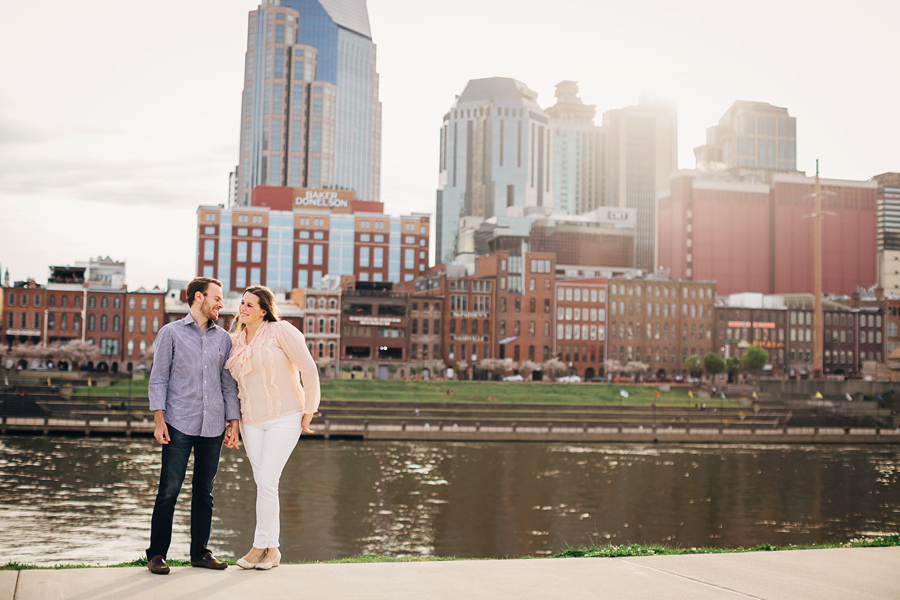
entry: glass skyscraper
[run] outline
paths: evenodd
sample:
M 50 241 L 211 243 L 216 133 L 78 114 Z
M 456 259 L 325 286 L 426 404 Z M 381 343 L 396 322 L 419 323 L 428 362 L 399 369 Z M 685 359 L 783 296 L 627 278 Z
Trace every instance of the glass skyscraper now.
M 464 90 L 444 116 L 440 134 L 440 175 L 436 215 L 436 262 L 443 262 L 456 255 L 460 220 L 464 217 L 490 218 L 494 216 L 522 215 L 527 207 L 554 207 L 554 192 L 551 183 L 551 140 L 550 117 L 537 103 L 537 95 L 523 83 L 511 78 L 494 77 L 469 81 Z
M 563 81 L 556 85 L 557 103 L 545 111 L 550 115 L 553 132 L 553 183 L 557 210 L 572 214 L 586 213 L 603 205 L 602 183 L 603 179 L 603 145 L 602 128 L 594 124 L 596 106 L 585 105 L 578 96 L 577 81 Z
M 376 50 L 372 40 L 365 0 L 273 0 L 263 3 L 249 15 L 242 111 L 241 138 L 236 203 L 247 206 L 253 188 L 260 185 L 344 189 L 354 190 L 361 199 L 378 200 L 380 195 L 381 104 L 378 99 L 378 75 L 375 69 Z
M 657 211 L 658 199 L 669 190 L 671 174 L 677 170 L 677 111 L 674 105 L 644 99 L 637 105 L 608 111 L 603 114 L 604 158 L 604 205 L 637 209 L 637 225 L 635 235 L 635 268 L 650 272 L 656 271 L 658 228 Z

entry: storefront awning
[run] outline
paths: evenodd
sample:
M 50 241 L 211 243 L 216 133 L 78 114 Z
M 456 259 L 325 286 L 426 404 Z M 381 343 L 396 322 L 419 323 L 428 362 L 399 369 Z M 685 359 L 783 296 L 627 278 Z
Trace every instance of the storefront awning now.
M 509 343 L 517 339 L 517 335 L 512 337 L 508 337 L 503 339 L 499 341 L 499 345 L 504 345 Z

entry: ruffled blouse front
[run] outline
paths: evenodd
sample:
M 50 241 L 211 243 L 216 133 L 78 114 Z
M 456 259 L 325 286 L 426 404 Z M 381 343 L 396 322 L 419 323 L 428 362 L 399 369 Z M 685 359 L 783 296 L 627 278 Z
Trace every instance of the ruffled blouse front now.
M 237 382 L 243 422 L 250 424 L 260 423 L 298 412 L 307 414 L 316 412 L 320 399 L 320 387 L 316 365 L 307 347 L 303 334 L 287 321 L 261 323 L 249 345 L 246 341 L 246 329 L 232 336 L 232 351 L 225 366 Z

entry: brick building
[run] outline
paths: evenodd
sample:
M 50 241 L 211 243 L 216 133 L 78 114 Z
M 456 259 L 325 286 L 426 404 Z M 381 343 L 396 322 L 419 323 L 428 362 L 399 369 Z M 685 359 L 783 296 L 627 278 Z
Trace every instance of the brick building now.
M 585 381 L 605 373 L 606 343 L 606 310 L 607 282 L 606 278 L 590 278 L 557 281 L 556 285 L 555 308 L 556 315 L 555 350 L 554 354 L 569 366 L 570 372 L 582 376 Z
M 504 251 L 477 258 L 476 266 L 478 276 L 492 279 L 497 296 L 495 317 L 496 321 L 496 340 L 492 357 L 503 359 L 510 358 L 516 362 L 526 361 L 543 362 L 554 356 L 554 321 L 553 306 L 556 283 L 556 258 L 554 254 L 541 252 L 528 252 L 518 255 Z
M 648 374 L 662 376 L 685 373 L 684 362 L 691 355 L 703 356 L 713 350 L 714 311 L 713 307 L 716 294 L 716 283 L 707 281 L 680 281 L 661 274 L 642 277 L 610 278 L 607 317 L 607 354 L 609 359 L 623 365 L 635 360 L 648 364 Z
M 251 285 L 264 285 L 274 289 L 318 288 L 325 277 L 353 276 L 359 281 L 401 283 L 423 275 L 427 269 L 430 232 L 430 216 L 418 213 L 400 217 L 385 216 L 381 202 L 357 200 L 353 191 L 261 186 L 254 188 L 250 205 L 228 209 L 217 206 L 198 207 L 198 243 L 197 272 L 203 276 L 220 279 L 226 292 L 239 292 Z
M 410 362 L 425 369 L 429 369 L 429 377 L 431 373 L 431 369 L 438 361 L 442 361 L 444 356 L 443 347 L 443 315 L 444 297 L 431 297 L 421 298 L 413 296 L 410 302 Z
M 719 293 L 728 294 L 748 291 L 769 294 L 809 293 L 813 291 L 812 219 L 806 218 L 813 210 L 814 179 L 795 172 L 758 172 L 719 174 L 681 171 L 672 177 L 670 193 L 659 202 L 659 265 L 671 270 L 672 277 L 696 281 L 716 281 Z M 830 214 L 823 219 L 823 289 L 825 293 L 850 294 L 859 285 L 870 286 L 876 282 L 876 208 L 877 182 L 822 179 L 821 184 L 826 197 L 821 207 Z
M 304 327 L 302 327 L 310 352 L 319 367 L 325 369 L 331 376 L 335 376 L 340 366 L 338 362 L 339 357 L 340 337 L 341 305 L 342 293 L 341 289 L 298 289 L 291 292 L 292 301 L 298 306 L 304 309 Z
M 409 294 L 401 291 L 394 291 L 391 283 L 356 282 L 355 286 L 342 292 L 340 326 L 341 333 L 339 358 L 342 365 L 349 365 L 353 371 L 367 371 L 373 366 L 378 379 L 387 379 L 396 373 L 400 377 L 405 377 L 408 371 L 410 345 L 409 324 Z
M 124 319 L 125 325 L 123 338 L 125 367 L 129 372 L 139 367 L 149 369 L 152 364 L 155 338 L 159 330 L 165 322 L 165 292 L 157 287 L 149 291 L 143 288 L 126 294 Z
M 788 310 L 784 298 L 779 296 L 765 296 L 753 293 L 741 293 L 720 298 L 715 308 L 715 350 L 725 359 L 733 357 L 741 359 L 751 346 L 762 347 L 769 354 L 769 362 L 763 369 L 764 375 L 781 376 L 788 372 L 789 326 Z

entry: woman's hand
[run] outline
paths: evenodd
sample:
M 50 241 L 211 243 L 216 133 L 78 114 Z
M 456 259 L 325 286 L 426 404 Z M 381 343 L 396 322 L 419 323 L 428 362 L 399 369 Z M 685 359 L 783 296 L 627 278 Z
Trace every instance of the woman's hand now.
M 308 433 L 314 433 L 314 430 L 310 429 L 309 426 L 314 416 L 314 413 L 307 413 L 303 415 L 301 423 L 302 431 Z
M 240 420 L 233 420 L 226 423 L 226 429 L 223 444 L 225 447 L 233 449 L 239 449 Z

